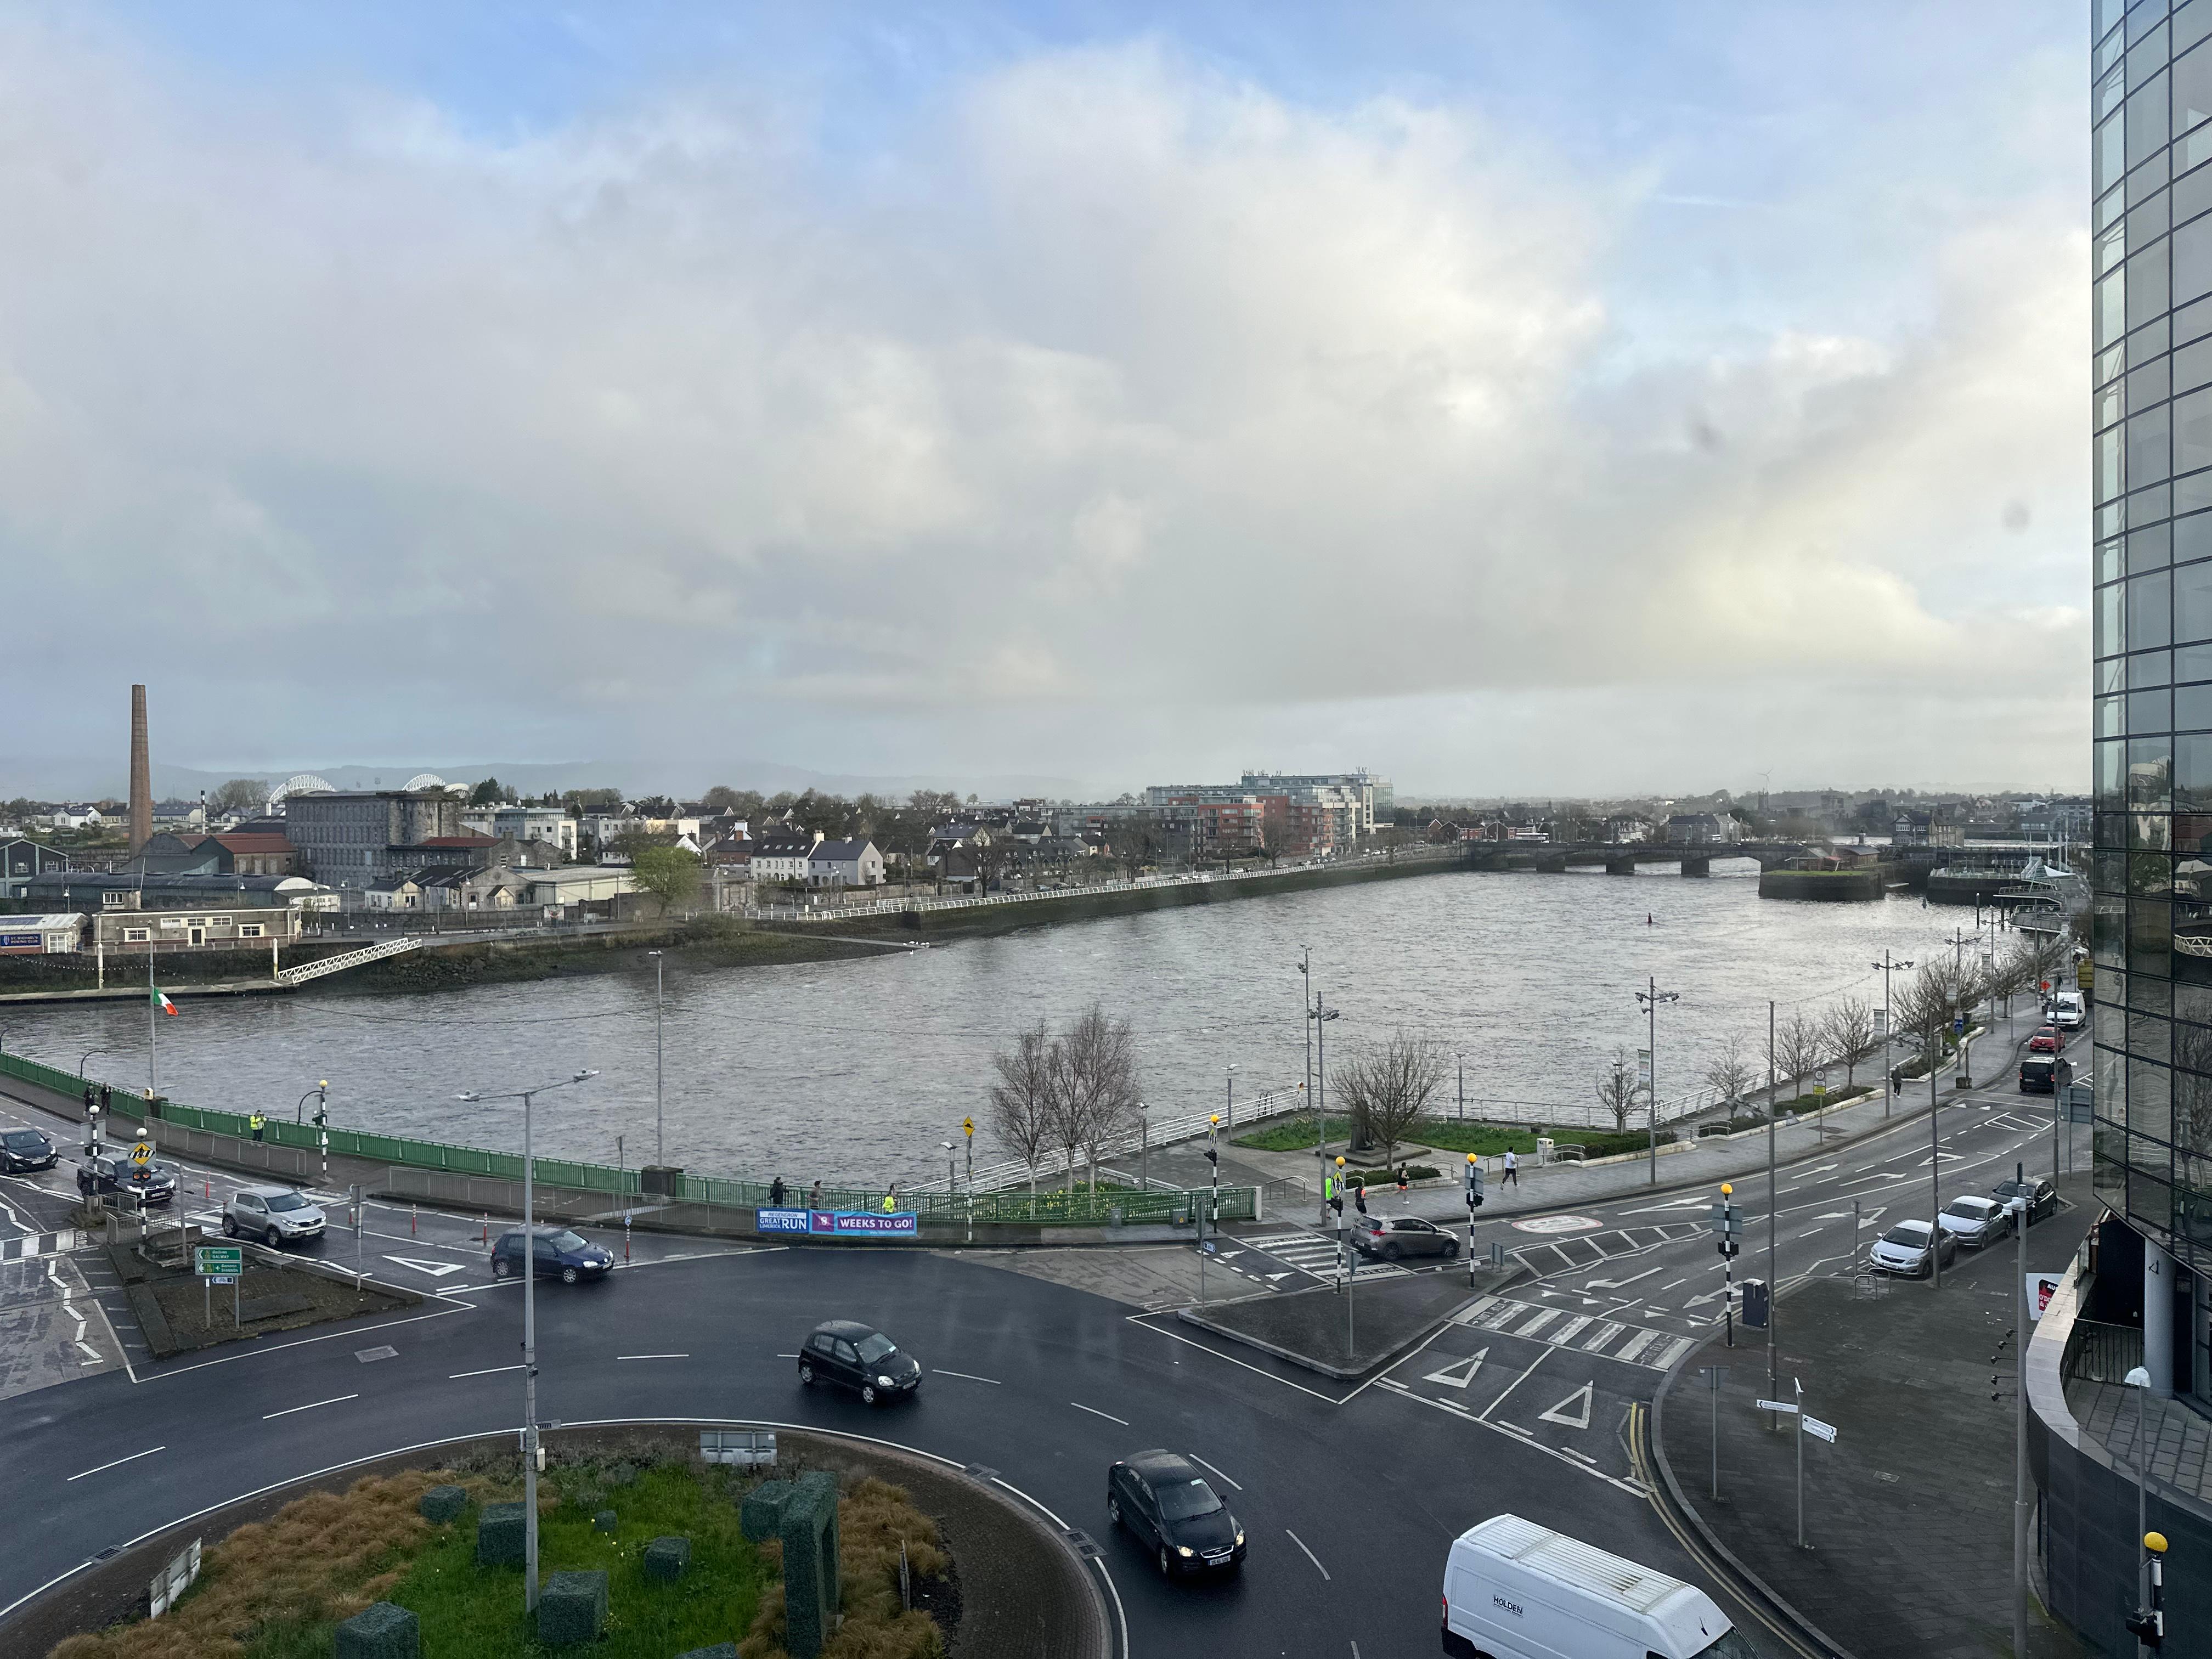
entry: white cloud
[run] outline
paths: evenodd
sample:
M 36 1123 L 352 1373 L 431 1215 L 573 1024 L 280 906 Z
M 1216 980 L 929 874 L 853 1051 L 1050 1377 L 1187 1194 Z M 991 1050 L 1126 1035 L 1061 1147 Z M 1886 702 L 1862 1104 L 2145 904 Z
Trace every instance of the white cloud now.
M 1832 781 L 1932 776 L 1957 757 L 1930 717 L 1974 702 L 1975 778 L 2079 781 L 2081 632 L 2083 248 L 2043 200 L 2001 202 L 1908 258 L 1872 246 L 1864 281 L 1925 283 L 1924 324 L 1869 329 L 1838 316 L 1729 330 L 1710 312 L 1629 339 L 1611 295 L 1637 283 L 1636 208 L 1656 177 L 1597 177 L 1469 108 L 1393 99 L 1310 108 L 1148 44 L 1038 55 L 978 77 L 877 164 L 840 173 L 773 104 L 744 87 L 691 87 L 506 144 L 470 135 L 420 98 L 257 105 L 105 40 L 16 23 L 0 28 L 0 552 L 39 612 L 83 616 L 106 594 L 106 650 L 157 659 L 205 753 L 753 753 L 826 767 L 1071 771 L 1118 787 L 1328 733 L 1428 787 L 1590 789 L 1741 778 L 1741 747 L 1724 726 L 1645 719 L 1647 705 L 1795 711 L 1773 759 Z M 37 676 L 66 684 L 66 637 Z

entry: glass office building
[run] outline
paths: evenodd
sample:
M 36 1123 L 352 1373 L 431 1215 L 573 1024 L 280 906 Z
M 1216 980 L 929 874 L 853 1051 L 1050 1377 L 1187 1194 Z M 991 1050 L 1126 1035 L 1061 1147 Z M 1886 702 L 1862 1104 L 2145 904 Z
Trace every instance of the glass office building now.
M 2212 1 L 2092 0 L 2094 866 L 2094 869 L 2095 1192 L 2147 1243 L 2146 1363 L 2170 1340 L 2176 1392 L 2212 1403 Z

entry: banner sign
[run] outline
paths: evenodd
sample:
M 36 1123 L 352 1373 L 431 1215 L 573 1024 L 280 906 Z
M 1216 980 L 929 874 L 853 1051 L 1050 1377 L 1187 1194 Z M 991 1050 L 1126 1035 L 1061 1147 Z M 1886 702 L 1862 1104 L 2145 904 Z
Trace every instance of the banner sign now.
M 2039 1322 L 2051 1298 L 2061 1285 L 2063 1275 L 2056 1273 L 2031 1273 L 2026 1276 L 2026 1292 L 2029 1319 L 2033 1322 Z
M 756 1230 L 763 1233 L 780 1233 L 860 1239 L 914 1239 L 918 1237 L 918 1213 L 911 1212 L 880 1212 L 762 1207 L 756 1212 Z

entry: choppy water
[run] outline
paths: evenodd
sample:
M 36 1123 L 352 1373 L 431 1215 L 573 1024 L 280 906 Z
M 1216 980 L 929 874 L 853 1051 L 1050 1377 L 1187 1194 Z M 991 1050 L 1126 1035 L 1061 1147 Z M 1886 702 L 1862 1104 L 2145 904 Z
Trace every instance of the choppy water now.
M 697 1170 L 869 1182 L 934 1173 L 963 1113 L 980 1110 L 993 1050 L 1038 1017 L 1061 1020 L 1096 1000 L 1135 1024 L 1146 1099 L 1157 1113 L 1198 1109 L 1219 1101 L 1232 1063 L 1239 1097 L 1304 1078 L 1298 957 L 1310 945 L 1316 985 L 1342 1016 L 1328 1028 L 1332 1048 L 1401 1027 L 1428 1031 L 1466 1054 L 1468 1097 L 1589 1103 L 1595 1073 L 1613 1051 L 1642 1047 L 1645 1027 L 1634 994 L 1650 975 L 1682 999 L 1660 1013 L 1660 1092 L 1693 1087 L 1701 1062 L 1728 1031 L 1763 1037 L 1766 999 L 1816 1002 L 1847 990 L 1878 1002 L 1881 951 L 1923 958 L 1973 915 L 1899 895 L 1880 904 L 1762 902 L 1748 873 L 1694 880 L 1655 870 L 1638 876 L 1450 873 L 1066 924 L 888 957 L 785 967 L 669 974 L 664 1012 L 667 1159 Z M 518 1149 L 515 1109 L 459 1103 L 460 1091 L 501 1091 L 597 1066 L 602 1076 L 540 1100 L 536 1131 L 540 1154 L 613 1162 L 620 1133 L 633 1164 L 653 1147 L 655 1082 L 654 987 L 650 973 L 398 996 L 338 994 L 187 1003 L 159 1031 L 161 1088 L 185 1103 L 291 1115 L 301 1091 L 330 1079 L 332 1121 L 388 1133 Z M 148 1022 L 139 1004 L 0 1010 L 7 1047 L 74 1069 L 83 1048 L 105 1049 L 90 1071 L 134 1088 L 144 1083 Z

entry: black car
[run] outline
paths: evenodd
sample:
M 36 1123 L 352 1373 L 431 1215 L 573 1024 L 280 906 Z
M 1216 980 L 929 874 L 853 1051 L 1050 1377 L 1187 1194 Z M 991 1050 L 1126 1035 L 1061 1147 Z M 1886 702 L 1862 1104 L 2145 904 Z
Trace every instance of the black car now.
M 2006 1179 L 1992 1188 L 1990 1196 L 2000 1203 L 2008 1204 L 2014 1198 L 2025 1197 L 2028 1202 L 2027 1218 L 2030 1225 L 2055 1212 L 2059 1204 L 2059 1197 L 2050 1180 L 2032 1177 L 2020 1178 Z
M 58 1152 L 52 1139 L 36 1129 L 12 1129 L 0 1132 L 0 1171 L 10 1172 L 54 1168 L 58 1161 Z
M 802 1345 L 798 1364 L 798 1377 L 804 1386 L 823 1382 L 850 1389 L 870 1406 L 910 1395 L 919 1388 L 922 1374 L 918 1361 L 897 1347 L 890 1338 L 866 1323 L 833 1319 L 819 1324 Z
M 2019 1092 L 2055 1093 L 2059 1087 L 2070 1084 L 2073 1079 L 2073 1066 L 2070 1061 L 2058 1055 L 2030 1054 L 2023 1057 L 2019 1068 Z
M 81 1194 L 132 1195 L 143 1205 L 154 1206 L 173 1202 L 178 1185 L 173 1168 L 152 1160 L 141 1170 L 127 1155 L 98 1155 L 78 1165 L 76 1180 Z
M 1412 1217 L 1389 1218 L 1370 1215 L 1354 1217 L 1350 1236 L 1353 1248 L 1364 1255 L 1394 1262 L 1407 1256 L 1438 1256 L 1449 1259 L 1456 1257 L 1461 1245 L 1456 1237 L 1431 1223 Z
M 542 1224 L 532 1230 L 535 1236 L 532 1254 L 537 1278 L 556 1278 L 568 1285 L 603 1278 L 611 1271 L 614 1261 L 610 1251 L 590 1243 L 569 1229 Z M 519 1273 L 523 1248 L 524 1231 L 519 1227 L 506 1231 L 495 1243 L 489 1263 L 495 1278 L 504 1279 Z
M 1155 1553 L 1161 1571 L 1170 1577 L 1179 1571 L 1237 1569 L 1245 1558 L 1246 1546 L 1243 1528 L 1190 1459 L 1163 1449 L 1140 1452 L 1110 1466 L 1107 1505 L 1110 1521 L 1127 1528 Z

